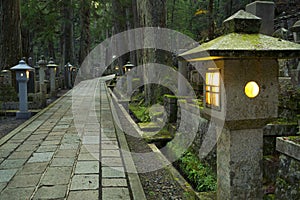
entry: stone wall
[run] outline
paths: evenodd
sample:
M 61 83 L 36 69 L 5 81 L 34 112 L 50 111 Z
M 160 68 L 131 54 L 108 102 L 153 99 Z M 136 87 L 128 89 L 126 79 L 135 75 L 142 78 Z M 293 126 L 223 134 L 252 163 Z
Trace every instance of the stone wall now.
M 276 181 L 276 186 L 275 195 L 276 199 L 283 199 L 281 200 L 290 199 L 300 199 L 300 146 L 299 142 L 296 142 L 290 139 L 292 138 L 277 138 L 276 149 L 281 153 L 280 158 L 280 163 Z
M 276 186 L 275 195 L 276 199 L 284 200 L 299 199 L 300 199 L 300 161 L 299 161 L 288 156 L 284 154 L 280 156 L 280 164 L 278 174 L 276 181 Z

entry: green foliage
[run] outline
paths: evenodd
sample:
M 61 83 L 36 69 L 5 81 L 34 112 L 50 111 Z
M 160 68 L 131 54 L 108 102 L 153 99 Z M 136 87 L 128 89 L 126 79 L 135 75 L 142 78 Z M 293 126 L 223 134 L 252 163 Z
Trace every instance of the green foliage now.
M 140 106 L 135 104 L 131 104 L 130 103 L 129 108 L 134 114 L 140 122 L 150 122 L 149 108 L 148 107 Z
M 200 162 L 199 158 L 197 156 L 190 152 L 186 152 L 179 160 L 179 164 L 180 168 L 185 175 L 186 175 L 189 180 L 195 187 L 195 188 L 198 192 L 211 191 L 215 191 L 216 189 L 216 174 L 214 174 L 211 168 Z
M 12 86 L 8 85 L 0 84 L 0 101 L 3 102 L 16 101 L 18 100 L 18 96 L 15 90 Z
M 273 194 L 267 194 L 269 195 L 264 195 L 263 200 L 274 200 L 275 199 L 275 195 Z

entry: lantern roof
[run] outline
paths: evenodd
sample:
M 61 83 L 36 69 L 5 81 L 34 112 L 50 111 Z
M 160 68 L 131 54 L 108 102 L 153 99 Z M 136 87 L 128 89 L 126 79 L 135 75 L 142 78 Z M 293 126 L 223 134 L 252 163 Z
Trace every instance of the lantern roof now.
M 221 36 L 213 40 L 203 44 L 193 49 L 189 50 L 184 53 L 178 55 L 189 61 L 193 61 L 193 59 L 199 60 L 200 58 L 205 61 L 205 58 L 212 59 L 220 57 L 234 57 L 232 58 L 241 57 L 257 57 L 280 58 L 285 58 L 300 57 L 300 44 L 265 35 L 258 33 L 261 19 L 255 16 L 242 10 L 225 20 L 223 24 L 225 28 L 226 35 Z
M 15 67 L 10 68 L 10 70 L 19 71 L 24 71 L 28 70 L 33 71 L 31 70 L 35 69 L 26 64 L 24 60 L 20 60 L 18 65 L 14 66 Z
M 178 56 L 184 57 L 186 59 L 191 59 L 199 57 L 207 56 L 208 53 L 210 57 L 211 56 L 236 57 L 268 57 L 281 58 L 296 57 L 300 57 L 300 44 L 295 43 L 261 34 L 248 34 L 232 33 L 219 37 L 207 43 L 205 43 Z
M 300 32 L 300 20 L 296 21 L 295 24 L 289 29 L 293 32 Z
M 126 65 L 123 66 L 127 67 L 131 68 L 134 67 L 134 66 L 129 60 Z
M 48 68 L 54 68 L 58 67 L 57 63 L 56 65 L 52 58 L 50 58 L 50 60 L 47 65 Z
M 230 17 L 223 21 L 223 25 L 225 29 L 225 33 L 229 33 L 233 32 L 240 33 L 259 33 L 260 28 L 262 19 L 254 15 L 243 10 L 241 10 L 239 11 Z

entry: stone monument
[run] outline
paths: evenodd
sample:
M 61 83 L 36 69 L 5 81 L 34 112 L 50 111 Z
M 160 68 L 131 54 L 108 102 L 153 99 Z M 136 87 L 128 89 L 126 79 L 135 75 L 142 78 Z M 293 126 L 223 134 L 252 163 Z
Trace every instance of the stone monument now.
M 224 127 L 218 127 L 222 130 L 217 143 L 217 162 L 218 184 L 217 195 L 219 200 L 259 199 L 263 199 L 262 182 L 263 137 L 263 128 L 268 122 L 277 118 L 278 102 L 278 73 L 279 69 L 277 59 L 279 58 L 300 57 L 300 45 L 298 44 L 261 34 L 259 34 L 260 29 L 261 19 L 253 14 L 241 10 L 223 22 L 226 34 L 196 48 L 188 51 L 180 55 L 181 57 L 204 71 L 204 105 L 203 116 L 206 116 L 209 120 L 220 121 L 224 121 Z

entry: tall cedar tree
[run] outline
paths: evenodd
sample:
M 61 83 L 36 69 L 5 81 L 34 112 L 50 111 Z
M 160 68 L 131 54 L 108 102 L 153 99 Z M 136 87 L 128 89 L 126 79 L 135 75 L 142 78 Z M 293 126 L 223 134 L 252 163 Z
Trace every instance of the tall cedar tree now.
M 4 69 L 8 69 L 13 66 L 17 64 L 22 55 L 21 29 L 20 24 L 20 0 L 0 0 L 0 57 L 0 70 Z

